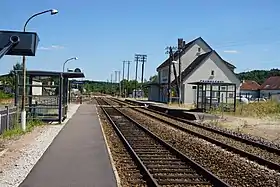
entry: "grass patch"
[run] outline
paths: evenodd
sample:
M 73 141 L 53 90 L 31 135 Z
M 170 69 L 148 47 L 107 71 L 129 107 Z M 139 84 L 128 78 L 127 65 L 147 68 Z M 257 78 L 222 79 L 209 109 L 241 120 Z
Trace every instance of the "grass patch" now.
M 21 128 L 20 124 L 17 124 L 14 128 L 10 130 L 4 131 L 0 137 L 1 138 L 5 139 L 9 139 L 14 137 L 19 136 L 32 131 L 35 127 L 42 126 L 45 124 L 41 121 L 37 120 L 29 120 L 31 121 L 27 121 L 26 131 L 24 132 Z
M 257 102 L 246 104 L 242 104 L 238 102 L 236 106 L 236 112 L 224 112 L 224 114 L 233 115 L 235 116 L 246 117 L 262 118 L 269 117 L 280 117 L 280 103 L 276 101 L 270 100 L 272 101 L 262 102 Z M 216 114 L 221 114 L 222 112 L 221 108 L 218 109 L 214 110 L 213 110 L 209 113 Z
M 13 95 L 12 94 L 8 94 L 2 91 L 0 91 L 0 99 L 8 99 L 13 97 Z

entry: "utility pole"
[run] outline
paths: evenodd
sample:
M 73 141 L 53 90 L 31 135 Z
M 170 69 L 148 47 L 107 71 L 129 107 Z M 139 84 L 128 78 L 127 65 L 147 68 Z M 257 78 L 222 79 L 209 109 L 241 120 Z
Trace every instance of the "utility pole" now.
M 141 55 L 142 59 L 141 57 L 142 65 L 142 69 L 141 67 L 142 70 L 141 81 L 142 85 L 144 81 L 143 82 L 144 78 L 144 65 L 147 60 L 147 55 Z
M 111 95 L 113 92 L 113 74 L 111 72 Z
M 130 69 L 130 65 L 131 61 L 127 61 L 128 65 L 128 67 L 127 71 L 128 69 L 127 74 L 127 79 L 129 82 L 130 78 L 130 74 L 129 76 Z
M 117 83 L 118 75 L 118 71 L 115 71 L 115 83 Z
M 130 65 L 131 61 L 127 61 L 127 66 L 128 64 L 127 71 L 127 83 L 129 83 L 130 79 L 130 74 L 129 76 L 130 70 Z M 127 84 L 125 96 L 128 96 L 129 92 L 129 84 Z
M 135 77 L 135 90 L 134 97 L 136 98 L 137 82 L 137 76 L 138 68 L 138 64 L 140 57 L 140 55 L 136 54 L 135 55 L 136 68 Z
M 121 75 L 121 71 L 118 71 L 119 77 L 119 94 L 121 98 L 121 92 L 122 94 L 121 89 L 121 82 L 120 79 L 121 81 L 120 75 L 121 77 L 120 73 Z
M 125 65 L 126 61 L 123 61 L 123 65 L 122 76 L 122 80 L 123 86 L 122 87 L 124 92 L 125 90 L 125 83 L 124 78 L 125 74 L 124 76 L 125 72 Z M 122 96 L 122 95 L 121 94 L 121 96 Z
M 123 83 L 122 88 L 124 96 L 126 96 L 125 92 L 125 88 L 127 89 L 129 89 L 125 87 L 125 81 L 124 82 L 125 76 L 125 68 L 126 62 L 128 64 L 127 75 L 127 82 L 129 82 L 129 74 L 130 62 L 132 61 L 123 61 L 123 68 L 122 77 Z
M 172 103 L 171 102 L 171 67 L 173 59 L 173 49 L 174 49 L 176 48 L 170 46 L 166 48 L 166 54 L 169 54 L 169 60 L 168 75 L 168 89 L 167 87 L 168 93 L 168 104 Z M 176 80 L 176 77 L 175 78 Z
M 181 67 L 181 53 L 183 49 L 185 44 L 183 43 L 185 43 L 183 39 L 181 38 L 179 38 L 178 41 L 178 46 L 179 62 L 179 82 L 178 80 L 179 84 L 178 82 L 179 86 L 179 104 L 182 104 L 182 79 L 181 70 L 182 72 Z

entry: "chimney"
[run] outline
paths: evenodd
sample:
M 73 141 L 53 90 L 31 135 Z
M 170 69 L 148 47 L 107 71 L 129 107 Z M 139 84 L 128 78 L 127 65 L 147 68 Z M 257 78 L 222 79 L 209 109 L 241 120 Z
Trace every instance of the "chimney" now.
M 178 38 L 178 49 L 183 49 L 184 48 L 183 39 L 182 38 Z

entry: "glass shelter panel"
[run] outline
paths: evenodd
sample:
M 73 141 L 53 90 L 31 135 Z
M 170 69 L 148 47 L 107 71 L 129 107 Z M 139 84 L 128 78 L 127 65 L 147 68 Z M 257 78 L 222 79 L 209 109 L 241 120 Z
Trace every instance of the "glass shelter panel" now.
M 196 83 L 189 83 L 197 86 L 197 91 L 196 108 L 200 111 L 206 112 L 212 110 L 235 111 L 236 105 L 236 85 L 231 83 L 222 83 L 194 82 Z
M 59 121 L 60 123 L 67 117 L 68 101 L 71 101 L 68 98 L 69 81 L 67 80 L 70 78 L 83 78 L 84 74 L 80 72 L 75 72 L 71 73 L 67 72 L 60 72 L 38 71 L 26 71 L 26 89 L 25 106 L 27 114 L 27 119 L 37 119 L 45 121 Z M 21 109 L 22 101 L 23 83 L 22 72 L 20 71 L 16 73 L 15 81 L 16 79 L 15 90 L 15 104 L 19 110 Z

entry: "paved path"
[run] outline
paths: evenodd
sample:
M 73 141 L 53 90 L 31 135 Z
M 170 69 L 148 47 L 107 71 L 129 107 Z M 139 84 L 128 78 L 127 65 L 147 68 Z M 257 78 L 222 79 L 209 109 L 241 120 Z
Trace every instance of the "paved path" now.
M 20 186 L 21 187 L 116 187 L 116 182 L 105 145 L 96 110 L 93 105 L 81 105 L 79 109 L 69 121 L 44 154 Z

